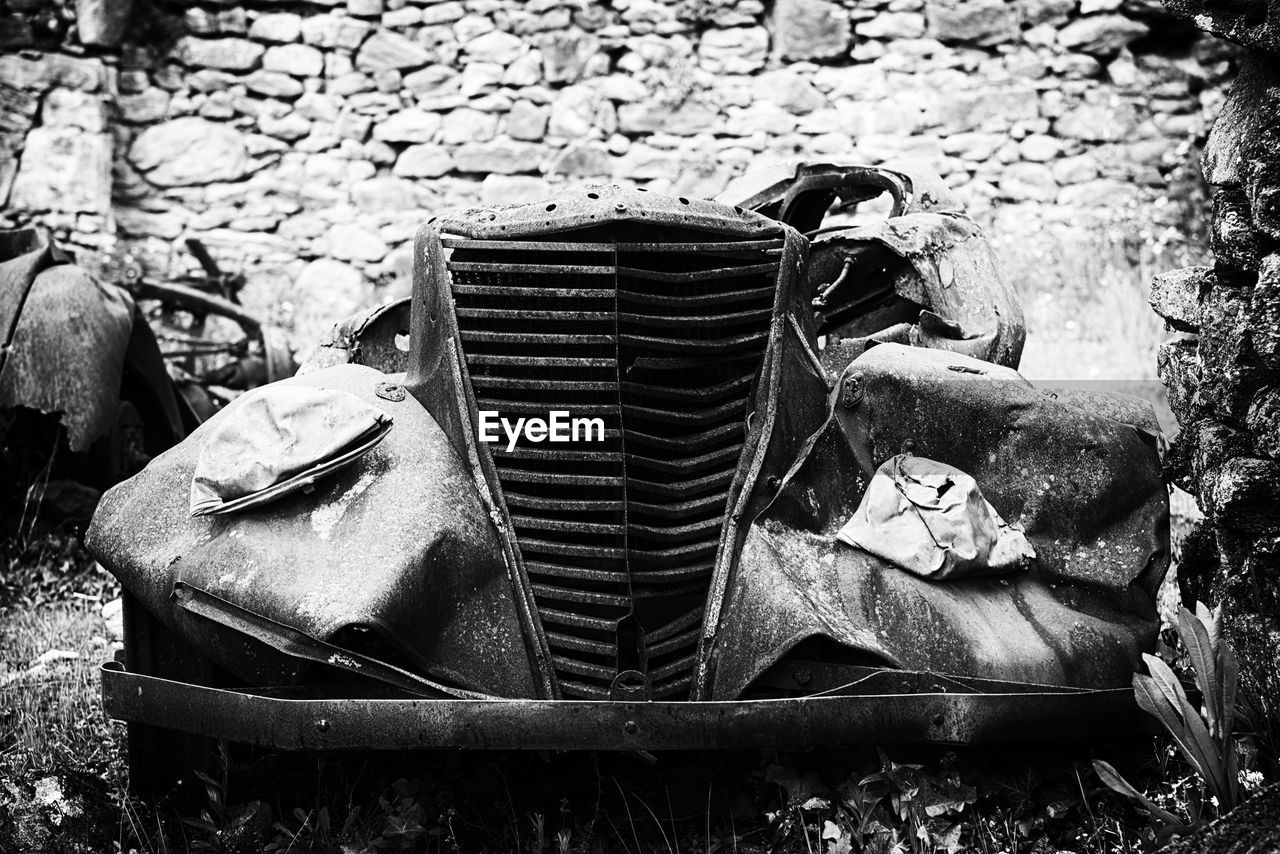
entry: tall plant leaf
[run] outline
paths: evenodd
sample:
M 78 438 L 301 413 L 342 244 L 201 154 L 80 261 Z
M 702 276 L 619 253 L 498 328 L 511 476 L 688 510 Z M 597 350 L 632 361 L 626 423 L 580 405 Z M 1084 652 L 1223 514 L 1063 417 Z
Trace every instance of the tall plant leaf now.
M 1134 680 L 1135 696 L 1140 707 L 1157 718 L 1170 734 L 1188 762 L 1194 767 L 1203 779 L 1210 782 L 1212 753 L 1206 754 L 1189 731 L 1174 703 L 1168 699 L 1156 681 L 1150 677 L 1135 674 Z M 1185 698 L 1181 701 L 1189 707 Z M 1199 716 L 1192 715 L 1199 722 Z
M 1179 612 L 1178 634 L 1190 655 L 1196 683 L 1201 692 L 1205 716 L 1211 736 L 1221 737 L 1222 710 L 1220 706 L 1221 694 L 1215 655 L 1207 630 L 1201 620 L 1184 607 Z
M 1234 739 L 1230 739 L 1230 743 L 1225 747 L 1226 753 L 1225 757 L 1226 799 L 1220 799 L 1220 805 L 1223 811 L 1228 811 L 1234 808 L 1239 802 L 1239 759 Z
M 1201 602 L 1196 601 L 1195 615 L 1205 627 L 1210 641 L 1210 645 L 1216 654 L 1220 647 L 1221 637 L 1221 624 L 1222 606 L 1221 602 L 1212 611 Z
M 1181 826 L 1184 824 L 1177 816 L 1154 803 L 1130 784 L 1107 762 L 1095 759 L 1092 764 L 1096 772 L 1103 783 L 1113 790 L 1137 803 L 1152 816 L 1157 823 Z
M 1224 757 L 1223 753 L 1211 736 L 1203 718 L 1196 714 L 1194 707 L 1184 697 L 1182 701 L 1185 732 L 1189 741 L 1194 745 L 1198 754 L 1203 757 L 1203 763 L 1206 770 L 1203 776 L 1210 789 L 1218 798 L 1220 805 L 1228 803 L 1230 799 L 1229 785 L 1226 777 Z
M 1222 687 L 1221 702 L 1223 710 L 1222 738 L 1224 746 L 1233 742 L 1233 733 L 1239 683 L 1239 665 L 1237 657 L 1227 645 L 1223 644 L 1218 649 L 1219 676 Z
M 1169 666 L 1161 659 L 1153 655 L 1143 654 L 1143 660 L 1147 664 L 1151 679 L 1175 712 L 1180 716 L 1183 703 L 1186 699 L 1185 693 L 1178 679 Z

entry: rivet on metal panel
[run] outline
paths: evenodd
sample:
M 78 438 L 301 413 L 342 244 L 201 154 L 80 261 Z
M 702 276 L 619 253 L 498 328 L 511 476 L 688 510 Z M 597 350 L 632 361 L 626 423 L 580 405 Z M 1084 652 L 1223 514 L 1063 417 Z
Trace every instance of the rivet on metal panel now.
M 375 390 L 375 394 L 380 398 L 393 402 L 400 402 L 404 400 L 406 396 L 406 392 L 403 386 L 386 382 L 378 384 Z
M 776 475 L 771 475 L 766 478 L 766 483 L 769 489 L 777 490 L 781 483 L 781 478 Z
M 624 731 L 630 735 L 634 735 L 638 730 L 638 724 L 633 720 L 627 720 L 624 724 Z
M 330 730 L 331 726 L 330 722 L 327 719 L 321 718 L 316 720 L 315 725 L 314 724 L 316 730 L 321 733 L 326 733 Z
M 624 212 L 627 208 L 626 204 L 622 203 L 616 203 L 615 206 L 615 210 L 619 212 Z
M 931 719 L 932 724 L 937 727 L 941 727 L 944 722 L 944 715 L 939 712 L 934 715 Z

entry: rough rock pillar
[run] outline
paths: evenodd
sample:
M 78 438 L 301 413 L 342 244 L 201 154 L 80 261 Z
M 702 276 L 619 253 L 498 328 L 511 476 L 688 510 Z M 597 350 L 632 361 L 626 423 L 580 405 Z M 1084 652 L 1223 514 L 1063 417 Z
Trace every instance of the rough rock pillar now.
M 1183 430 L 1172 456 L 1175 478 L 1198 497 L 1213 539 L 1210 561 L 1185 563 L 1191 591 L 1226 603 L 1231 640 L 1241 658 L 1244 687 L 1274 718 L 1280 711 L 1280 479 L 1280 8 L 1261 0 L 1228 4 L 1188 0 L 1165 0 L 1167 9 L 1213 34 L 1245 46 L 1249 53 L 1203 151 L 1202 168 L 1213 193 L 1211 244 L 1216 263 L 1211 267 L 1190 268 L 1159 276 L 1152 290 L 1152 304 L 1178 335 L 1162 346 L 1158 367 Z

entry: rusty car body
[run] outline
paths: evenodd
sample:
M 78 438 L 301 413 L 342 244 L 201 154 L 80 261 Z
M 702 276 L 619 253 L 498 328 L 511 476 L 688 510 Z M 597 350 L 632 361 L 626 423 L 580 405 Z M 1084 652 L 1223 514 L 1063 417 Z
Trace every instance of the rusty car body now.
M 98 279 L 79 266 L 44 233 L 35 229 L 0 231 L 0 447 L 0 473 L 6 482 L 5 492 L 36 477 L 67 476 L 103 489 L 140 470 L 149 457 L 175 444 L 188 430 L 156 341 L 131 295 L 124 289 Z
M 198 735 L 285 749 L 454 747 L 643 750 L 674 748 L 821 746 L 857 742 L 998 740 L 1114 731 L 1134 724 L 1130 675 L 1158 631 L 1154 595 L 1168 565 L 1167 504 L 1149 408 L 1113 397 L 1094 406 L 1040 392 L 1013 370 L 1023 342 L 1019 311 L 976 228 L 928 179 L 895 170 L 810 167 L 745 201 L 770 212 L 607 185 L 569 189 L 541 203 L 469 209 L 430 219 L 417 233 L 413 300 L 340 323 L 326 360 L 280 386 L 346 392 L 393 419 L 393 430 L 359 461 L 250 512 L 192 517 L 186 500 L 201 448 L 241 404 L 237 401 L 102 500 L 88 545 L 128 590 L 126 654 L 102 671 L 107 712 L 129 721 L 140 775 Z M 903 451 L 942 461 L 973 476 L 992 506 L 1035 546 L 1035 561 L 1018 571 L 930 581 L 836 540 L 881 464 Z M 603 442 L 489 444 L 478 439 L 478 412 L 544 413 L 557 408 L 603 419 Z M 836 198 L 852 204 L 882 191 L 895 199 L 885 224 L 812 234 Z
M 223 274 L 198 240 L 187 241 L 206 275 L 176 282 L 154 282 L 132 258 L 111 258 L 96 271 L 78 263 L 43 231 L 28 228 L 0 232 L 0 465 L 5 484 L 3 501 L 26 500 L 21 486 L 64 479 L 100 491 L 140 471 L 151 457 L 172 446 L 238 392 L 293 374 L 293 359 L 279 334 L 243 310 L 234 300 L 243 277 Z M 218 338 L 202 334 L 215 318 L 228 320 L 240 334 Z

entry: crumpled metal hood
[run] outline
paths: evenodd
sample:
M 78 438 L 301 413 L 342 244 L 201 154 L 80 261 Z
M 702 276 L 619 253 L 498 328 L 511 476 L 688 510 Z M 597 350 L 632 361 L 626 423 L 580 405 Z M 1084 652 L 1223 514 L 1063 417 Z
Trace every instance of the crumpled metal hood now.
M 876 343 L 894 342 L 951 351 L 1017 368 L 1025 338 L 1022 312 L 1015 291 L 1002 279 L 990 244 L 939 176 L 913 166 L 851 166 L 807 162 L 790 170 L 767 171 L 752 179 L 742 178 L 721 195 L 721 200 L 765 213 L 795 226 L 812 241 L 806 278 L 821 316 L 819 332 L 828 338 L 822 361 L 837 374 L 852 359 Z M 828 210 L 834 202 L 853 207 L 887 194 L 892 204 L 888 215 L 855 225 L 827 224 Z
M 717 649 L 714 697 L 735 698 L 791 650 L 806 641 L 825 641 L 849 661 L 1013 681 L 1098 688 L 1125 686 L 1159 629 L 1154 596 L 1168 565 L 1168 505 L 1153 434 L 1144 420 L 1108 417 L 1149 406 L 1139 401 L 1113 401 L 1092 412 L 1083 401 L 1059 402 L 1009 369 L 946 352 L 884 343 L 853 362 L 839 380 L 827 421 L 811 438 L 768 507 L 754 519 L 731 583 Z M 924 579 L 835 539 L 836 532 L 853 514 L 876 467 L 905 448 L 959 468 L 975 478 L 988 501 L 1034 545 L 1037 556 L 1029 571 L 937 582 Z

